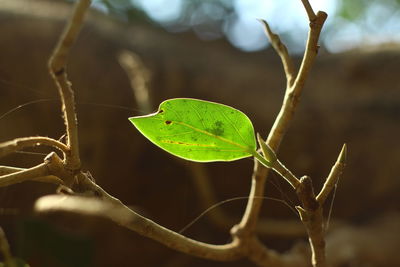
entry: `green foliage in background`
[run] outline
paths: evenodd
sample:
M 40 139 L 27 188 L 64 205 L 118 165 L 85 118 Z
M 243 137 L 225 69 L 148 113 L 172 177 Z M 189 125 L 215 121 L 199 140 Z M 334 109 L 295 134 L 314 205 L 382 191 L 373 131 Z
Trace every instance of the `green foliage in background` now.
M 356 21 L 365 15 L 369 7 L 374 4 L 378 4 L 382 6 L 389 6 L 396 10 L 400 10 L 400 0 L 350 0 L 352 1 L 347 0 L 339 1 L 339 9 L 337 13 L 338 17 L 345 19 L 349 21 Z

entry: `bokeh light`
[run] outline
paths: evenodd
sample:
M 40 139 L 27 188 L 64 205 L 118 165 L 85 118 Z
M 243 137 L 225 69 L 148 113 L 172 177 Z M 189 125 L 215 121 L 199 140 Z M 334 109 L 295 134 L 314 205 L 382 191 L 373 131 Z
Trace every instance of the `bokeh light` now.
M 237 48 L 246 51 L 256 51 L 261 50 L 269 46 L 268 41 L 264 34 L 262 25 L 256 19 L 266 19 L 275 33 L 279 33 L 288 46 L 290 51 L 295 53 L 303 51 L 308 29 L 307 15 L 300 0 L 186 0 L 98 0 L 94 2 L 99 9 L 105 10 L 101 3 L 111 4 L 118 9 L 126 8 L 127 5 L 131 5 L 142 10 L 149 18 L 172 32 L 178 32 L 191 30 L 202 40 L 212 40 L 225 37 Z M 314 0 L 309 0 L 315 11 L 322 10 L 329 14 L 322 36 L 322 44 L 329 52 L 339 52 L 361 46 L 400 41 L 400 0 L 370 0 L 366 6 L 363 0 Z

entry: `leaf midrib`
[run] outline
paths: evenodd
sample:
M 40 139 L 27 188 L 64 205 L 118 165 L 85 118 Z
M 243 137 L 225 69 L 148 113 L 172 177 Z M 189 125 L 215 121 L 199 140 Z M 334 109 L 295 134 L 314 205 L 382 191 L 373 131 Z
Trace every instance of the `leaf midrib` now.
M 240 148 L 245 152 L 251 154 L 254 152 L 252 148 L 248 146 L 244 146 L 240 144 L 234 142 L 230 140 L 220 136 L 214 134 L 197 128 L 189 124 L 175 120 L 168 120 L 172 122 L 172 123 L 176 123 L 189 128 L 195 131 L 212 137 L 229 144 L 236 146 Z M 166 121 L 166 119 L 156 118 L 152 118 L 156 120 Z

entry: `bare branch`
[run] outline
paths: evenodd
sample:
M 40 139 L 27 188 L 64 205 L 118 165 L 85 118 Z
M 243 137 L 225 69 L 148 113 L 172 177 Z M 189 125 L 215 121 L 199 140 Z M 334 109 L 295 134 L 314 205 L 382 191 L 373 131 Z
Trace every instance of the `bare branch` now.
M 288 169 L 278 160 L 276 160 L 273 165 L 272 168 L 278 173 L 291 185 L 293 189 L 297 189 L 298 188 L 300 183 L 298 178 Z
M 46 137 L 42 137 L 38 136 L 39 137 L 31 137 L 19 138 L 9 141 L 1 143 L 0 144 L 0 158 L 17 151 L 21 150 L 25 148 L 30 147 L 40 146 L 40 145 L 53 147 L 58 149 L 64 153 L 68 155 L 69 151 L 68 147 L 64 144 L 54 139 Z
M 3 176 L 4 175 L 13 173 L 21 171 L 26 170 L 26 168 L 21 168 L 6 166 L 0 165 L 0 176 Z
M 284 43 L 283 43 L 278 35 L 271 31 L 271 30 L 268 24 L 265 20 L 259 19 L 259 21 L 263 24 L 265 32 L 269 39 L 272 46 L 278 54 L 280 56 L 282 64 L 283 64 L 284 70 L 286 76 L 287 84 L 287 88 L 289 88 L 293 84 L 295 76 L 295 72 L 293 62 L 290 56 L 289 55 L 288 50 Z
M 50 175 L 46 176 L 33 178 L 30 180 L 34 181 L 50 183 L 61 184 L 63 183 L 62 180 L 57 177 L 53 175 Z M 1 180 L 3 175 L 5 175 L 20 172 L 26 170 L 26 168 L 21 168 L 6 166 L 1 166 L 0 164 L 0 180 Z
M 217 227 L 224 230 L 231 226 L 237 222 L 237 218 L 227 213 L 221 206 L 217 205 L 220 202 L 215 196 L 214 190 L 210 183 L 210 178 L 207 172 L 204 164 L 202 164 L 191 162 L 184 162 L 184 166 L 191 172 L 194 184 L 194 188 L 197 190 L 202 207 L 206 210 L 210 209 L 211 206 L 213 211 L 207 214 L 207 218 Z M 297 237 L 302 237 L 306 235 L 303 225 L 297 220 L 276 220 L 269 218 L 267 219 L 261 219 L 257 225 L 256 233 L 262 236 Z M 265 197 L 261 197 L 262 201 L 266 199 Z M 249 197 L 244 198 L 239 199 L 249 199 Z
M 120 64 L 125 71 L 130 81 L 131 87 L 134 93 L 135 98 L 139 108 L 143 112 L 149 113 L 152 112 L 153 106 L 151 101 L 150 96 L 148 85 L 150 77 L 150 72 L 142 61 L 139 56 L 130 51 L 124 50 L 118 56 L 118 60 Z
M 300 94 L 305 84 L 306 79 L 311 68 L 313 64 L 319 49 L 318 41 L 323 25 L 327 18 L 327 14 L 325 12 L 319 11 L 316 16 L 314 20 L 310 21 L 310 29 L 307 41 L 305 53 L 298 73 L 295 81 L 292 88 L 292 97 L 297 98 Z
M 92 198 L 85 197 L 52 195 L 43 197 L 38 200 L 35 205 L 35 210 L 40 213 L 47 213 L 51 212 L 64 211 L 87 215 L 92 215 L 104 217 L 111 220 L 120 225 L 136 232 L 142 235 L 157 241 L 171 248 L 187 254 L 203 258 L 222 261 L 230 261 L 243 257 L 238 249 L 238 245 L 235 241 L 225 245 L 212 245 L 196 241 L 185 237 L 161 226 L 150 220 L 136 213 L 125 206 Z
M 224 261 L 228 261 L 246 257 L 260 266 L 289 266 L 281 255 L 263 245 L 257 238 L 255 233 L 260 211 L 266 178 L 268 171 L 256 161 L 252 179 L 252 185 L 248 203 L 241 222 L 230 230 L 234 241 L 225 245 L 213 245 L 200 242 L 186 237 L 163 227 L 129 209 L 118 200 L 107 193 L 85 174 L 79 171 L 80 165 L 74 95 L 65 70 L 66 60 L 69 51 L 81 27 L 84 14 L 90 3 L 88 0 L 81 0 L 76 6 L 74 13 L 49 62 L 50 72 L 58 88 L 62 101 L 62 106 L 67 132 L 67 147 L 71 154 L 66 154 L 65 164 L 53 153 L 51 158 L 54 162 L 50 164 L 45 163 L 29 169 L 3 176 L 22 174 L 27 173 L 28 177 L 42 168 L 46 167 L 47 174 L 53 174 L 62 179 L 69 186 L 76 178 L 79 185 L 84 186 L 102 199 L 72 196 L 46 196 L 38 200 L 35 207 L 38 212 L 45 213 L 60 211 L 64 211 L 105 217 L 125 227 L 181 252 L 203 258 Z M 292 118 L 307 76 L 318 50 L 318 38 L 327 15 L 322 11 L 315 15 L 307 0 L 302 0 L 310 20 L 310 30 L 305 53 L 298 75 L 294 78 L 293 64 L 290 59 L 286 48 L 264 22 L 265 28 L 275 48 L 281 56 L 288 82 L 283 104 L 266 142 L 273 152 L 277 150 Z M 311 247 L 313 251 L 313 266 L 324 266 L 325 262 L 322 209 L 314 194 L 311 179 L 306 177 L 299 180 L 276 159 L 274 169 L 286 177 L 295 189 L 303 206 L 297 208 L 309 235 Z
M 8 169 L 2 168 L 4 172 L 10 172 L 0 177 L 0 187 L 31 180 L 43 182 L 48 182 L 58 184 L 64 184 L 67 186 L 73 185 L 75 174 L 69 170 L 66 170 L 62 160 L 58 156 L 56 153 L 52 152 L 43 160 L 45 162 L 31 168 L 25 169 L 18 171 L 14 168 L 8 167 Z
M 75 41 L 78 34 L 81 28 L 85 13 L 90 4 L 90 0 L 82 0 L 77 2 L 73 15 L 65 29 L 65 30 L 58 43 L 49 61 L 49 67 L 50 73 L 54 80 L 59 92 L 62 102 L 62 110 L 65 122 L 67 135 L 67 146 L 71 151 L 70 155 L 66 158 L 66 167 L 73 170 L 76 170 L 80 168 L 79 148 L 78 139 L 77 121 L 75 109 L 75 104 L 74 95 L 71 84 L 68 80 L 66 72 L 66 61 L 70 50 Z
M 309 18 L 309 20 L 310 22 L 314 20 L 316 17 L 316 16 L 308 0 L 302 0 L 303 5 L 306 11 Z
M 194 256 L 211 260 L 226 261 L 233 261 L 247 256 L 252 261 L 260 266 L 275 266 L 279 267 L 300 266 L 306 266 L 304 257 L 300 258 L 296 257 L 285 257 L 281 258 L 277 252 L 267 249 L 256 239 L 252 237 L 248 238 L 239 238 L 235 239 L 230 243 L 223 245 L 214 245 L 197 241 L 186 237 L 168 229 L 134 212 L 124 205 L 118 200 L 114 199 L 110 202 L 93 198 L 79 196 L 59 195 L 52 195 L 40 198 L 35 204 L 35 210 L 41 214 L 60 212 L 70 212 L 82 215 L 98 216 L 108 219 L 141 235 L 152 239 L 172 249 Z
M 65 72 L 65 67 L 69 52 L 75 42 L 83 24 L 84 17 L 87 10 L 91 3 L 91 0 L 81 0 L 77 1 L 76 5 L 68 24 L 65 29 L 55 48 L 49 61 L 49 67 L 51 72 L 54 72 L 55 75 L 59 75 Z
M 296 208 L 298 211 L 301 219 L 307 231 L 312 254 L 312 259 L 311 259 L 313 267 L 326 267 L 325 236 L 325 232 L 323 228 L 324 223 L 323 218 L 323 210 L 316 199 L 313 187 L 311 177 L 305 176 L 300 179 L 300 185 L 296 191 L 298 197 L 302 204 L 302 206 L 297 206 Z
M 301 67 L 292 87 L 286 89 L 285 96 L 279 113 L 272 127 L 266 142 L 271 149 L 276 152 L 278 151 L 280 144 L 288 128 L 296 109 L 299 99 L 301 93 L 305 83 L 305 80 L 313 63 L 318 50 L 318 39 L 323 25 L 327 17 L 327 14 L 323 12 L 318 12 L 316 19 L 311 23 L 306 48 Z M 240 223 L 240 227 L 251 233 L 256 227 L 261 207 L 262 201 L 258 198 L 264 195 L 265 184 L 269 169 L 265 168 L 256 160 L 255 160 L 250 193 L 245 213 Z
M 345 167 L 346 158 L 347 154 L 347 148 L 346 144 L 344 144 L 335 164 L 332 168 L 330 173 L 327 178 L 320 192 L 317 196 L 316 198 L 320 205 L 323 205 L 331 191 L 337 183 Z
M 248 245 L 251 249 L 248 256 L 250 260 L 258 266 L 271 267 L 291 267 L 289 266 L 298 267 L 305 267 L 309 265 L 304 255 L 297 255 L 293 252 L 289 254 L 279 254 L 276 252 L 267 248 L 255 237 Z
M 9 186 L 9 185 L 18 183 L 33 179 L 38 177 L 45 176 L 49 175 L 50 174 L 46 163 L 42 163 L 34 167 L 21 171 L 4 175 L 0 177 L 0 187 Z
M 281 109 L 278 115 L 267 139 L 267 144 L 275 151 L 277 151 L 293 117 L 303 89 L 305 84 L 306 79 L 313 64 L 318 50 L 318 39 L 324 23 L 327 17 L 327 14 L 323 12 L 318 12 L 315 22 L 310 24 L 310 28 L 305 52 L 303 58 L 299 71 L 292 87 L 287 89 Z

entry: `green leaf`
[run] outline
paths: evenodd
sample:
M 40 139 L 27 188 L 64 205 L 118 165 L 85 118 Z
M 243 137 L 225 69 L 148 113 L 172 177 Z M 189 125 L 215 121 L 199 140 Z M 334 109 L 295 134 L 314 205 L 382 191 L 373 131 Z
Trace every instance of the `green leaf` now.
M 251 156 L 256 153 L 256 141 L 253 126 L 250 120 L 245 114 L 238 110 L 228 106 L 212 102 L 194 99 L 181 98 L 167 100 L 161 103 L 157 112 L 146 116 L 131 117 L 129 119 L 140 132 L 152 142 L 156 145 L 170 153 L 179 157 L 189 160 L 201 162 L 222 161 L 231 161 Z

